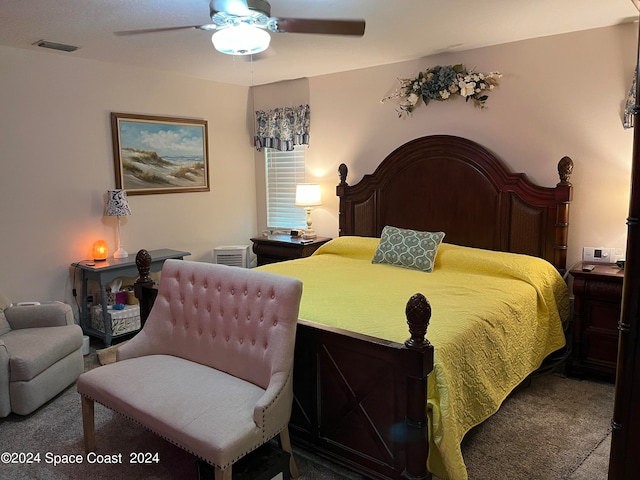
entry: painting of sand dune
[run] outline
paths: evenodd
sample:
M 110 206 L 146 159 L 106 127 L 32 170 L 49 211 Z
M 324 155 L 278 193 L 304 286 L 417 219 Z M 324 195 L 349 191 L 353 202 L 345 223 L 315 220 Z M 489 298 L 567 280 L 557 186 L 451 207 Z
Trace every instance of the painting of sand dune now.
M 140 194 L 209 191 L 207 132 L 207 122 L 203 120 L 194 120 L 169 117 L 155 117 L 112 113 L 112 120 L 117 188 L 125 189 L 129 195 Z

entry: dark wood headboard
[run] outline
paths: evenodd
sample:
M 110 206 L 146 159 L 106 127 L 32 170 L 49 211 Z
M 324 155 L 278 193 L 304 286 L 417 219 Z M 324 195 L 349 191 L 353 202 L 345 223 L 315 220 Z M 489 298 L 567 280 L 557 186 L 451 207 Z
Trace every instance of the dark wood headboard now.
M 569 208 L 573 192 L 569 179 L 574 164 L 569 157 L 563 157 L 558 164 L 559 183 L 553 188 L 535 185 L 522 173 L 514 173 L 494 154 L 476 142 L 455 136 L 435 135 L 415 139 L 399 147 L 383 160 L 373 174 L 365 175 L 361 181 L 351 187 L 346 181 L 347 167 L 343 164 L 339 166 L 340 183 L 337 187 L 337 194 L 340 198 L 339 234 L 379 237 L 385 225 L 428 231 L 445 231 L 445 242 L 472 247 L 528 254 L 546 259 L 562 272 L 566 269 L 566 256 L 569 221 Z

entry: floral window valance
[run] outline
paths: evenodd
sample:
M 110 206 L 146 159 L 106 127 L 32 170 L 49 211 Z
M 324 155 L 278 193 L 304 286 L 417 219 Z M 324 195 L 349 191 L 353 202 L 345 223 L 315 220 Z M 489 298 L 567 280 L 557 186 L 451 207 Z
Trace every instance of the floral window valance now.
M 266 111 L 260 110 L 256 112 L 256 132 L 254 140 L 256 149 L 260 151 L 264 148 L 271 148 L 283 151 L 289 151 L 293 150 L 295 145 L 309 144 L 310 118 L 310 109 L 308 104 L 295 107 L 284 107 Z

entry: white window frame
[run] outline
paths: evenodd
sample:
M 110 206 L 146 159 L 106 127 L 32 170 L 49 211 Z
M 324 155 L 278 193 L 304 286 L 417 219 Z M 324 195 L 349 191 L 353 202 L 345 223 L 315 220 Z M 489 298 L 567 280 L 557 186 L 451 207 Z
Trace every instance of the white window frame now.
M 304 228 L 306 224 L 306 214 L 303 208 L 295 206 L 296 184 L 305 183 L 305 145 L 296 145 L 292 151 L 281 151 L 265 147 L 265 172 L 266 194 L 267 228 L 273 231 Z

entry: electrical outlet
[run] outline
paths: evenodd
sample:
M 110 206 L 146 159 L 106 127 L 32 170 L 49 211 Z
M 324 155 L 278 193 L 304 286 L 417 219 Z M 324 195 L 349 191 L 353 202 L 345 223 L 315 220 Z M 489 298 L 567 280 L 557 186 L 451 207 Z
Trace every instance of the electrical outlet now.
M 617 259 L 615 254 L 616 248 L 594 247 L 583 247 L 583 262 L 592 263 L 614 263 Z

